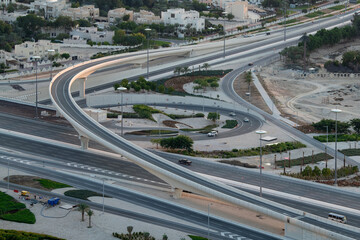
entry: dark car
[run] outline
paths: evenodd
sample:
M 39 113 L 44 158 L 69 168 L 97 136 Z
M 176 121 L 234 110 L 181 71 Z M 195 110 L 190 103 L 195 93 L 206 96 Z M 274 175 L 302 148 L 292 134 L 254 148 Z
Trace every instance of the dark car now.
M 180 163 L 178 164 L 191 165 L 192 161 L 191 161 L 187 159 L 180 159 L 178 162 Z

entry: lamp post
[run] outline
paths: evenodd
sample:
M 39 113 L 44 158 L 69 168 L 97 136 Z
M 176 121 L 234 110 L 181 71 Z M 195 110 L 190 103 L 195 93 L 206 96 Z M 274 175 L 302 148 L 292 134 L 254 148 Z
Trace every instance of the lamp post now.
M 104 186 L 105 180 L 106 179 L 102 178 L 103 184 L 103 192 L 102 196 L 103 194 L 103 199 L 102 204 L 103 202 L 103 208 L 102 209 L 103 213 L 101 214 L 104 214 Z
M 224 33 L 223 46 L 223 58 L 225 58 L 225 34 L 226 36 L 225 32 L 226 34 L 225 27 L 225 18 L 228 13 L 226 12 L 222 12 L 224 21 L 223 29 Z
M 7 159 L 8 161 L 8 167 L 7 180 L 7 191 L 9 191 L 9 159 Z
M 324 126 L 326 127 L 326 138 L 327 142 L 326 140 L 326 146 L 328 146 L 328 126 Z
M 208 203 L 208 224 L 207 239 L 209 240 L 209 233 L 210 229 L 209 231 L 210 225 L 210 215 L 209 217 L 210 209 L 210 205 L 212 205 L 212 203 Z
M 334 185 L 337 185 L 337 114 L 342 112 L 342 110 L 338 109 L 331 109 L 331 112 L 335 113 L 335 176 Z
M 34 56 L 31 58 L 35 61 L 36 69 L 36 87 L 35 92 L 36 90 L 35 97 L 36 95 L 35 108 L 35 117 L 37 120 L 38 116 L 38 85 L 37 76 L 38 60 L 42 57 L 38 56 Z
M 267 133 L 267 132 L 263 130 L 260 130 L 256 131 L 256 135 L 257 134 L 259 135 L 260 149 L 260 197 L 262 197 L 262 143 L 261 141 L 262 135 Z
M 118 89 L 121 93 L 121 136 L 123 136 L 123 91 L 127 90 L 127 88 L 123 87 L 119 87 Z
M 149 36 L 148 32 L 152 30 L 150 28 L 146 28 L 145 30 L 147 33 L 147 43 L 148 41 L 147 48 L 147 80 L 149 80 Z
M 53 65 L 51 60 L 50 68 L 51 66 L 50 75 L 50 80 L 52 80 L 52 65 Z M 50 53 L 54 53 L 56 51 L 54 49 L 50 49 L 46 51 L 49 53 L 50 55 Z

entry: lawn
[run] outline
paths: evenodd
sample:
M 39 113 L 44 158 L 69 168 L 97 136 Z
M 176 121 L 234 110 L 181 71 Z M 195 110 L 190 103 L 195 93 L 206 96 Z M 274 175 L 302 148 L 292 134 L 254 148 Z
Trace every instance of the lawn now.
M 308 164 L 315 163 L 329 159 L 333 158 L 329 155 L 324 153 L 320 153 L 318 154 L 314 154 L 314 156 L 308 156 L 304 157 L 304 165 Z M 302 158 L 290 159 L 290 165 L 293 166 L 297 166 L 302 165 L 303 158 L 301 157 Z M 278 160 L 280 161 L 276 161 L 276 165 L 280 167 L 283 167 L 285 161 L 285 167 L 289 167 L 289 160 Z
M 360 156 L 360 149 L 342 149 L 344 150 L 340 150 L 340 152 L 347 156 Z
M 326 13 L 319 11 L 315 11 L 317 12 L 310 13 L 304 16 L 308 18 L 313 18 L 321 16 L 325 14 Z
M 25 204 L 21 203 L 20 203 L 12 197 L 2 192 L 0 192 L 0 218 L 4 220 L 17 222 L 33 224 L 36 222 L 35 216 L 34 215 L 30 210 L 26 209 L 26 208 Z
M 205 133 L 205 134 L 210 132 L 215 128 L 218 126 L 215 124 L 211 124 L 213 125 L 209 125 L 203 128 L 195 129 L 190 129 L 192 128 L 186 129 L 180 129 L 181 131 L 192 132 L 196 132 Z
M 337 5 L 339 6 L 330 7 L 329 9 L 336 11 L 339 10 L 343 9 L 346 7 L 343 5 Z
M 70 187 L 72 186 L 65 184 L 57 182 L 47 179 L 34 179 L 34 181 L 38 181 L 44 188 L 52 190 L 55 189 Z
M 197 236 L 189 235 L 188 236 L 193 240 L 209 240 L 206 238 Z

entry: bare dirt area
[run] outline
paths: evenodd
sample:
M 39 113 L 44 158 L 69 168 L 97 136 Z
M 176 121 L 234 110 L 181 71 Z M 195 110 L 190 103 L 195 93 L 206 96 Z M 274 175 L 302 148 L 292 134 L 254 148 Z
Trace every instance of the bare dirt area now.
M 296 122 L 306 124 L 319 121 L 324 118 L 332 120 L 335 116 L 330 110 L 337 107 L 343 111 L 338 117 L 340 121 L 347 121 L 351 119 L 360 117 L 360 108 L 358 107 L 360 102 L 360 86 L 359 79 L 354 77 L 341 77 L 331 76 L 322 77 L 317 74 L 311 74 L 307 72 L 305 76 L 301 76 L 302 71 L 285 68 L 283 62 L 279 61 L 259 70 L 260 80 L 275 104 L 284 116 L 291 118 Z M 339 44 L 336 46 L 325 48 L 312 52 L 310 58 L 310 66 L 320 66 L 319 74 L 326 74 L 327 70 L 321 67 L 327 60 L 341 60 L 342 55 L 345 51 L 360 50 L 360 39 L 350 43 Z
M 272 113 L 271 111 L 266 104 L 261 95 L 253 83 L 250 84 L 250 89 L 248 84 L 245 80 L 245 74 L 247 73 L 242 73 L 234 82 L 234 89 L 237 94 L 242 98 L 247 101 L 261 109 L 271 114 Z M 250 93 L 250 96 L 247 95 L 247 93 Z
M 45 188 L 38 182 L 40 181 L 34 181 L 37 179 L 41 179 L 40 177 L 23 175 L 11 175 L 9 178 L 9 182 L 20 185 L 30 187 L 48 191 L 50 190 Z M 7 181 L 7 177 L 6 177 L 2 180 Z
M 0 112 L 15 115 L 23 116 L 29 118 L 35 118 L 35 108 L 33 107 L 15 103 L 0 100 Z M 69 125 L 69 124 L 66 119 L 65 119 L 61 117 L 56 117 L 56 112 L 52 110 L 44 109 L 40 107 L 39 106 L 38 110 L 41 121 L 42 120 L 63 125 Z M 47 113 L 47 116 L 40 116 L 40 113 L 44 111 Z

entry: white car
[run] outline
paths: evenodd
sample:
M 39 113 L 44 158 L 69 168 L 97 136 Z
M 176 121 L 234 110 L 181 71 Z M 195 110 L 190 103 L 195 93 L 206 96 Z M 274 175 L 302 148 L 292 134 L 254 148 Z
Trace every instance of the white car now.
M 218 132 L 217 134 L 217 131 L 212 131 L 208 133 L 208 137 L 213 137 L 217 136 Z
M 236 113 L 234 112 L 230 112 L 229 115 L 232 116 L 236 116 Z
M 249 120 L 246 116 L 243 120 L 245 122 L 249 122 Z

